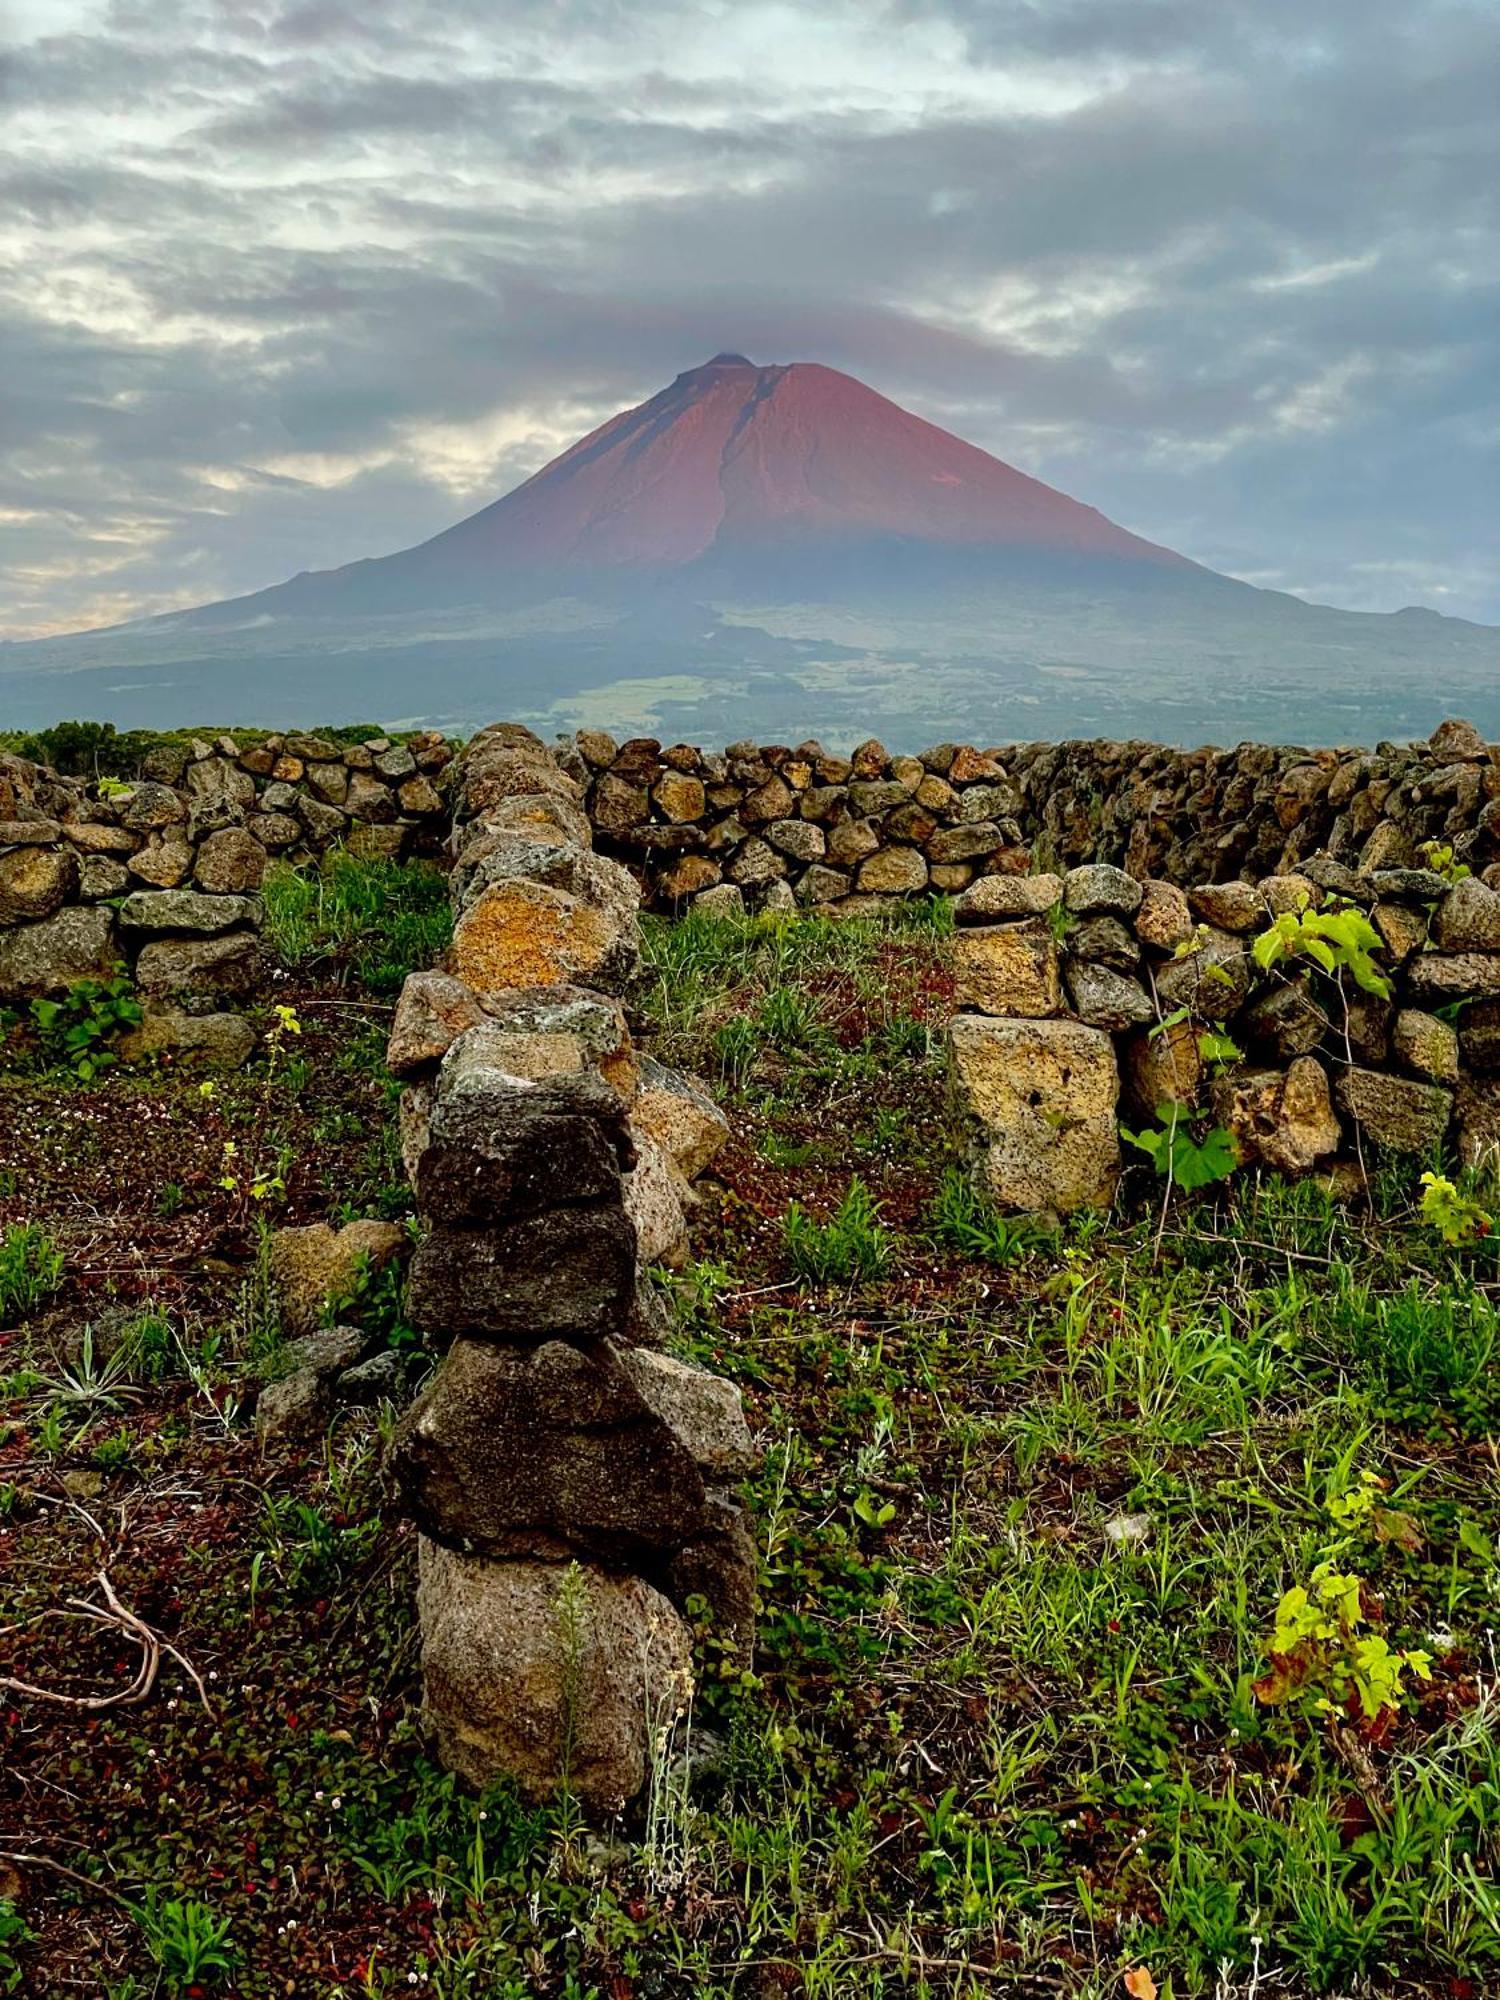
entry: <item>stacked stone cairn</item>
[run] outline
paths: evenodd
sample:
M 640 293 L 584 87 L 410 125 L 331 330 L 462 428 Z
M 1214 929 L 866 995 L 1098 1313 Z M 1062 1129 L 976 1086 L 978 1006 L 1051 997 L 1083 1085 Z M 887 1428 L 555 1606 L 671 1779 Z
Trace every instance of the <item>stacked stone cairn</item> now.
M 1116 862 L 1138 879 L 1161 878 L 1185 886 L 1290 872 L 1321 853 L 1362 874 L 1418 865 L 1425 841 L 1449 843 L 1477 875 L 1500 866 L 1500 752 L 1466 722 L 1451 719 L 1423 743 L 1323 750 L 1254 744 L 1189 751 L 1136 741 L 1015 743 L 982 749 L 950 742 L 904 757 L 871 740 L 843 758 L 810 741 L 794 748 L 737 743 L 721 755 L 641 737 L 620 744 L 602 731 L 582 731 L 575 740 L 587 772 L 586 807 L 601 848 L 624 859 L 642 880 L 648 899 L 664 908 L 817 905 L 869 910 L 888 897 L 963 890 L 977 877 L 1097 861 Z
M 426 1717 L 443 1762 L 477 1786 L 505 1777 L 534 1798 L 566 1788 L 590 1809 L 613 1810 L 640 1789 L 690 1696 L 695 1622 L 723 1658 L 747 1660 L 753 1637 L 756 1554 L 733 1485 L 756 1461 L 736 1388 L 663 1352 L 643 1264 L 680 1258 L 692 1185 L 727 1136 L 723 1117 L 695 1084 L 636 1055 L 620 1001 L 638 971 L 638 890 L 623 867 L 593 852 L 577 785 L 528 729 L 501 724 L 472 739 L 454 770 L 454 937 L 444 970 L 412 975 L 398 1002 L 388 1062 L 403 1080 L 402 1136 L 423 1229 L 408 1276 L 407 1315 L 446 1356 L 402 1421 L 393 1446 L 393 1473 L 420 1531 L 419 1601 Z
M 1233 1133 L 1242 1163 L 1292 1175 L 1324 1171 L 1333 1186 L 1356 1183 L 1377 1154 L 1405 1155 L 1427 1167 L 1448 1149 L 1466 1166 L 1500 1164 L 1500 892 L 1479 879 L 1407 867 L 1356 872 L 1322 856 L 1292 873 L 1183 890 L 1097 863 L 1060 874 L 981 878 L 956 900 L 956 1014 L 949 1035 L 955 1098 L 985 1190 L 1002 1209 L 1054 1216 L 1110 1202 L 1121 1167 L 1119 1121 L 1149 1125 L 1161 1104 L 1178 1104 Z M 1373 961 L 1392 989 L 1388 998 L 1332 981 L 1301 956 L 1262 970 L 1252 946 L 1280 914 L 1352 905 L 1367 916 L 1381 942 Z
M 147 752 L 138 781 L 86 784 L 12 755 L 0 755 L 0 1002 L 55 996 L 84 981 L 110 979 L 121 966 L 130 974 L 144 1012 L 140 1028 L 120 1042 L 126 1060 L 174 1051 L 237 1065 L 254 1047 L 253 1028 L 238 1009 L 264 985 L 266 967 L 260 943 L 262 881 L 271 855 L 303 859 L 336 841 L 367 857 L 398 859 L 415 841 L 447 832 L 446 805 L 436 779 L 453 754 L 443 738 L 425 733 L 398 744 L 386 738 L 342 748 L 322 736 L 275 736 L 244 745 L 229 736 L 162 745 Z

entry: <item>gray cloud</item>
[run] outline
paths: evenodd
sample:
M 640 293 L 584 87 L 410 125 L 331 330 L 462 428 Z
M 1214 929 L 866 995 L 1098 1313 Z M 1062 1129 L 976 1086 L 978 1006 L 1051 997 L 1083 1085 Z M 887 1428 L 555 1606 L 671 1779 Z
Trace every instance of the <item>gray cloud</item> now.
M 222 595 L 417 540 L 493 497 L 590 425 L 721 347 L 837 364 L 1149 535 L 1238 574 L 1370 609 L 1421 601 L 1500 621 L 1493 524 L 1500 436 L 1500 136 L 1492 111 L 1500 13 L 1456 0 L 1220 0 L 830 0 L 724 8 L 673 0 L 301 0 L 242 7 L 197 0 L 15 0 L 0 68 L 8 135 L 0 169 L 0 633 L 61 629 Z

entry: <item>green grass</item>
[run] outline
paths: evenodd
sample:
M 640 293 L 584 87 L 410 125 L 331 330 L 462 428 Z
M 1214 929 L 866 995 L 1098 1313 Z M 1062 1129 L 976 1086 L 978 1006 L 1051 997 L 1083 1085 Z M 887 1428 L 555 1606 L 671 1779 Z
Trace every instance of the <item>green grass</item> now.
M 268 872 L 264 887 L 266 938 L 284 964 L 301 968 L 336 961 L 372 994 L 395 994 L 410 971 L 430 967 L 444 952 L 452 932 L 446 878 L 430 864 L 363 860 L 336 849 L 319 863 L 297 867 L 278 862 Z

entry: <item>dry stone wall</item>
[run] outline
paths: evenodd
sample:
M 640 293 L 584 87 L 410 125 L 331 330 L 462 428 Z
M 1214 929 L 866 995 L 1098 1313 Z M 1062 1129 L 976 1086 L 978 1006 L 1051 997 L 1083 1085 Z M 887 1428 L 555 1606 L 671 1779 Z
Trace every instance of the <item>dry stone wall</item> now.
M 454 769 L 453 943 L 444 969 L 409 977 L 398 1003 L 387 1059 L 403 1082 L 402 1136 L 423 1230 L 408 1275 L 407 1316 L 447 1355 L 400 1425 L 393 1449 L 394 1475 L 421 1533 L 419 1598 L 426 1716 L 444 1762 L 478 1786 L 505 1776 L 534 1798 L 567 1786 L 589 1807 L 611 1810 L 639 1789 L 691 1690 L 693 1618 L 704 1617 L 721 1647 L 747 1659 L 753 1640 L 756 1555 L 733 1485 L 756 1458 L 735 1387 L 664 1352 L 644 1265 L 682 1257 L 691 1187 L 726 1137 L 724 1119 L 698 1086 L 636 1053 L 620 1002 L 638 968 L 637 887 L 625 868 L 593 852 L 577 788 L 529 730 L 501 724 L 473 738 Z
M 1119 1122 L 1149 1127 L 1164 1103 L 1231 1133 L 1243 1165 L 1354 1178 L 1381 1151 L 1430 1165 L 1446 1154 L 1471 1167 L 1500 1160 L 1500 893 L 1484 883 L 1405 866 L 1357 873 L 1325 858 L 1297 873 L 1183 889 L 1097 862 L 1060 874 L 981 878 L 957 899 L 954 948 L 959 1008 L 949 1033 L 955 1102 L 986 1191 L 1001 1208 L 1055 1216 L 1110 1202 L 1121 1168 Z M 1368 965 L 1389 993 L 1374 992 L 1298 950 L 1264 968 L 1253 947 L 1279 918 L 1340 909 L 1359 911 L 1372 926 Z
M 229 737 L 164 745 L 147 753 L 138 782 L 87 784 L 15 756 L 0 755 L 0 1003 L 54 996 L 85 980 L 108 980 L 122 964 L 131 975 L 144 1013 L 140 1026 L 120 1043 L 126 1059 L 174 1050 L 238 1064 L 253 1047 L 252 1029 L 238 1009 L 264 985 L 260 890 L 271 857 L 302 859 L 338 841 L 357 854 L 397 859 L 417 845 L 436 846 L 449 829 L 441 778 L 453 752 L 442 738 L 424 733 L 399 744 L 385 738 L 342 748 L 326 737 L 290 735 L 243 743 Z
M 1253 744 L 1188 752 L 1137 742 L 934 746 L 914 756 L 893 755 L 871 740 L 843 758 L 810 741 L 794 748 L 740 743 L 720 755 L 640 737 L 620 744 L 601 731 L 581 731 L 564 758 L 582 784 L 599 846 L 632 866 L 652 903 L 664 908 L 817 905 L 869 907 L 863 899 L 962 890 L 974 879 L 1103 860 L 1184 886 L 1286 873 L 1317 853 L 1364 872 L 1415 865 L 1426 840 L 1448 843 L 1479 875 L 1500 861 L 1500 752 L 1466 723 L 1451 720 L 1426 743 L 1315 751 Z

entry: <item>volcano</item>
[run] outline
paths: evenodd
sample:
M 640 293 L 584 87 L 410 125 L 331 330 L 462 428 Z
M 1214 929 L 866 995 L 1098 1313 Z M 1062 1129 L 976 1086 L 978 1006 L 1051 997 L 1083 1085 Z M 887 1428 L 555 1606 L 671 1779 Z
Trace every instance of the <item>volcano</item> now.
M 831 743 L 879 728 L 891 743 L 1093 733 L 1197 741 L 1238 736 L 1342 740 L 1425 733 L 1445 714 L 1463 711 L 1500 736 L 1500 633 L 1419 610 L 1387 616 L 1343 612 L 1233 581 L 1153 542 L 893 403 L 853 377 L 812 361 L 759 367 L 739 353 L 722 353 L 600 426 L 500 500 L 420 545 L 193 610 L 76 637 L 0 647 L 0 697 L 16 722 L 51 721 L 64 712 L 139 724 L 206 718 L 277 724 L 361 714 L 461 729 L 499 717 L 694 736 L 824 734 Z
M 918 545 L 1041 550 L 1173 565 L 1184 560 L 1117 527 L 1101 515 L 896 405 L 847 374 L 812 362 L 760 368 L 738 354 L 719 354 L 645 403 L 609 420 L 507 496 L 412 553 L 461 566 L 680 566 L 737 550 L 894 540 Z

